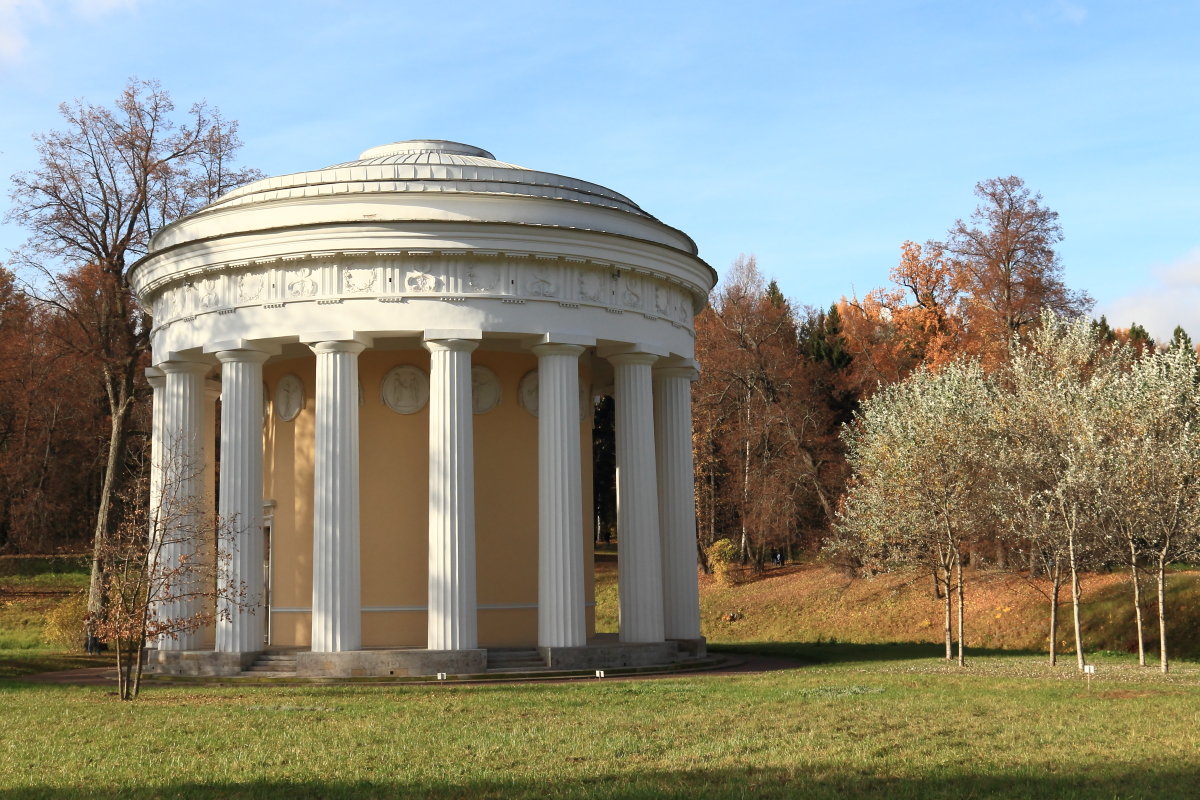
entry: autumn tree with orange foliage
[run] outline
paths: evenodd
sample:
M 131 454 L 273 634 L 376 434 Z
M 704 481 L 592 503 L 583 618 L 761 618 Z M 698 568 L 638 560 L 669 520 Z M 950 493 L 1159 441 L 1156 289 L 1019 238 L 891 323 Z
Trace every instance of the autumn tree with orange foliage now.
M 1063 282 L 1061 261 L 1054 247 L 1063 239 L 1057 212 L 1045 207 L 1041 195 L 1030 190 L 1021 179 L 1011 175 L 976 183 L 975 193 L 981 201 L 967 221 L 957 220 L 944 241 L 903 242 L 900 263 L 889 273 L 892 287 L 873 290 L 863 298 L 844 299 L 839 307 L 846 322 L 846 334 L 856 361 L 856 371 L 861 392 L 868 395 L 874 385 L 895 383 L 919 366 L 938 368 L 960 354 L 978 357 L 988 371 L 999 367 L 1008 357 L 1010 340 L 1035 326 L 1045 309 L 1071 318 L 1089 312 L 1093 301 L 1086 293 L 1069 290 Z
M 106 427 L 102 398 L 98 395 L 95 365 L 61 349 L 58 339 L 65 334 L 63 318 L 23 294 L 13 274 L 0 266 L 0 549 L 9 552 L 43 553 L 78 541 L 94 516 L 98 469 L 102 464 L 102 449 L 97 447 Z
M 738 258 L 709 307 L 696 318 L 697 354 L 702 373 L 694 388 L 695 442 L 701 543 L 706 546 L 724 537 L 736 541 L 743 561 L 762 566 L 770 549 L 793 550 L 801 544 L 800 530 L 824 530 L 832 519 L 842 478 L 835 429 L 835 411 L 814 392 L 822 366 L 803 352 L 797 315 L 773 282 L 766 283 L 753 257 Z

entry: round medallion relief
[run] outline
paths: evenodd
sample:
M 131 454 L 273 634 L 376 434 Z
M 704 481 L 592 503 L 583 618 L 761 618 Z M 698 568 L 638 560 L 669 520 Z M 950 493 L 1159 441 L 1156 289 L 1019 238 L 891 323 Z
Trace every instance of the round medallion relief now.
M 393 368 L 385 376 L 381 384 L 381 401 L 395 412 L 401 414 L 413 414 L 424 408 L 428 401 L 429 393 L 429 383 L 427 374 L 419 368 L 411 365 L 404 365 Z
M 539 402 L 539 374 L 537 369 L 527 372 L 521 379 L 518 386 L 518 395 L 520 406 L 533 416 L 538 416 Z
M 539 412 L 539 371 L 535 369 L 525 374 L 519 383 L 518 390 L 520 404 L 527 412 L 536 417 Z M 593 400 L 590 385 L 581 377 L 579 381 L 579 413 L 581 422 L 589 418 L 593 411 Z
M 471 370 L 473 413 L 478 414 L 485 413 L 493 409 L 499 404 L 501 397 L 501 385 L 498 377 L 490 368 L 483 366 L 473 366 Z
M 274 405 L 276 417 L 284 422 L 294 420 L 305 404 L 304 387 L 300 379 L 295 374 L 289 374 L 280 379 L 276 387 L 274 397 Z

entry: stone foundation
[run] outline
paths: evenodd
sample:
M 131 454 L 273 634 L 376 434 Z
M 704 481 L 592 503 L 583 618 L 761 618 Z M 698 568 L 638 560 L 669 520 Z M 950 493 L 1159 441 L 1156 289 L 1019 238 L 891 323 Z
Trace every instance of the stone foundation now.
M 608 669 L 626 667 L 663 666 L 706 656 L 706 640 L 702 637 L 694 640 L 671 640 L 661 643 L 594 642 L 584 647 L 539 647 L 538 650 L 547 666 L 553 669 L 569 670 L 578 669 Z
M 455 650 L 430 650 L 415 648 L 375 649 L 324 653 L 301 650 L 295 652 L 297 678 L 376 678 L 432 676 L 442 672 L 452 676 L 481 675 L 488 671 L 487 649 Z M 700 659 L 706 656 L 706 639 L 671 640 L 661 643 L 624 643 L 608 637 L 581 647 L 537 647 L 546 667 L 552 670 L 584 670 L 663 666 Z M 161 651 L 150 648 L 147 652 L 147 669 L 154 674 L 174 676 L 209 677 L 236 676 L 254 664 L 260 653 L 226 653 L 210 651 Z
M 230 653 L 210 651 L 163 651 L 155 649 L 146 649 L 146 668 L 155 674 L 181 676 L 232 676 L 237 675 L 254 663 L 259 653 Z
M 398 649 L 394 650 L 364 650 L 329 653 L 297 652 L 297 677 L 405 677 L 435 675 L 442 672 L 452 675 L 476 674 L 487 672 L 487 655 L 485 649 L 457 650 Z

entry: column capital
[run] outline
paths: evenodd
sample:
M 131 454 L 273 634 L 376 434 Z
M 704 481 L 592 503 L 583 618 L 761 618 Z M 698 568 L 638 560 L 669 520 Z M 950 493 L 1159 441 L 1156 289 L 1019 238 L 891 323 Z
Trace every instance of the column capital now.
M 431 353 L 439 351 L 447 351 L 464 352 L 469 353 L 475 350 L 480 344 L 479 340 L 466 338 L 427 338 L 422 343 L 423 347 Z
M 207 343 L 202 350 L 207 354 L 216 354 L 222 351 L 257 351 L 266 353 L 270 355 L 279 355 L 283 352 L 281 345 L 270 341 L 237 338 L 239 339 L 223 340 Z
M 614 365 L 644 365 L 648 366 L 652 365 L 659 360 L 660 356 L 654 353 L 638 351 L 630 351 L 626 352 L 617 353 L 606 356 L 607 360 Z
M 666 363 L 660 362 L 653 367 L 653 376 L 665 378 L 683 378 L 690 382 L 698 379 L 699 375 L 698 367 L 689 362 L 679 363 Z
M 174 374 L 189 374 L 202 376 L 208 373 L 211 368 L 211 364 L 198 362 L 182 361 L 163 361 L 154 366 L 165 375 Z
M 326 353 L 348 353 L 356 355 L 365 350 L 367 346 L 364 342 L 353 339 L 342 339 L 340 340 L 332 340 L 310 341 L 306 343 L 313 352 L 318 355 Z
M 160 369 L 156 367 L 147 367 L 144 371 L 145 377 L 149 385 L 154 389 L 162 389 L 165 385 L 165 373 Z
M 364 348 L 373 345 L 373 337 L 351 330 L 340 330 L 338 331 L 330 331 L 310 332 L 299 335 L 299 341 L 311 347 L 315 345 L 336 342 L 359 343 Z M 232 348 L 220 348 L 224 349 L 234 349 Z
M 218 350 L 214 354 L 222 364 L 229 363 L 257 363 L 261 364 L 270 358 L 272 354 L 268 352 L 259 350 L 244 348 Z
M 586 347 L 577 344 L 554 342 L 547 342 L 535 345 L 530 348 L 533 353 L 539 357 L 557 355 L 578 357 L 585 352 Z

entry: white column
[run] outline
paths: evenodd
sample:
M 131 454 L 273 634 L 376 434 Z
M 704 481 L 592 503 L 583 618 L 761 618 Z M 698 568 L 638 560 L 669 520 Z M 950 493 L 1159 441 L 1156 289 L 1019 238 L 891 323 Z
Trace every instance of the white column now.
M 164 375 L 162 423 L 163 445 L 158 467 L 159 506 L 151 511 L 158 516 L 157 528 L 163 538 L 158 559 L 159 570 L 174 570 L 198 558 L 206 526 L 202 511 L 205 503 L 203 496 L 205 455 L 204 439 L 204 377 L 211 367 L 202 363 L 168 361 L 157 365 Z M 191 581 L 176 579 L 170 584 L 169 593 L 179 599 L 158 604 L 159 619 L 188 619 L 203 609 L 198 594 L 203 589 Z M 193 650 L 197 648 L 200 633 L 195 630 L 160 639 L 158 646 L 161 650 Z M 180 577 L 196 577 L 186 567 Z
M 203 649 L 215 649 L 216 585 L 217 545 L 216 536 L 217 470 L 216 466 L 217 446 L 217 405 L 221 395 L 220 381 L 210 378 L 204 381 L 204 407 L 202 417 L 202 456 L 203 461 L 201 514 L 206 523 L 198 548 L 204 583 L 202 597 L 198 598 L 198 608 L 211 618 L 198 632 L 194 646 Z
M 252 350 L 227 350 L 215 353 L 222 364 L 221 447 L 219 514 L 223 527 L 221 548 L 227 548 L 228 584 L 219 594 L 216 646 L 218 652 L 242 653 L 262 650 L 266 609 L 263 603 L 263 415 L 262 366 L 270 354 Z M 244 590 L 241 607 L 228 600 Z
M 620 620 L 620 640 L 624 642 L 663 642 L 664 635 L 662 577 L 653 414 L 651 365 L 658 359 L 654 354 L 634 352 L 610 356 L 615 378 L 615 420 L 617 475 L 618 572 Z
M 531 348 L 538 358 L 539 397 L 538 401 L 539 539 L 538 645 L 544 647 L 571 647 L 586 645 L 584 601 L 582 499 L 580 454 L 579 359 L 585 348 L 579 345 L 548 343 Z
M 468 339 L 434 339 L 423 342 L 431 356 L 429 409 L 429 459 L 428 634 L 427 647 L 432 650 L 476 649 L 477 645 L 474 479 L 471 354 L 479 342 Z
M 149 528 L 148 532 L 152 554 L 156 547 L 156 539 L 161 534 L 156 523 L 157 517 L 156 510 L 160 508 L 162 497 L 162 485 L 161 464 L 165 442 L 164 425 L 165 403 L 165 374 L 157 367 L 150 367 L 145 370 L 146 379 L 152 390 L 151 451 L 149 486 Z M 153 618 L 157 616 L 159 609 L 157 603 L 151 603 L 149 615 Z M 147 646 L 157 646 L 157 641 L 147 641 Z
M 701 637 L 698 593 L 691 395 L 690 384 L 698 376 L 693 366 L 673 366 L 654 370 L 654 417 L 658 474 L 659 512 L 662 545 L 665 635 L 668 639 L 697 639 Z
M 361 649 L 361 630 L 359 452 L 358 357 L 365 347 L 361 341 L 316 341 L 309 345 L 316 355 L 312 634 L 311 648 L 313 652 L 335 652 Z

